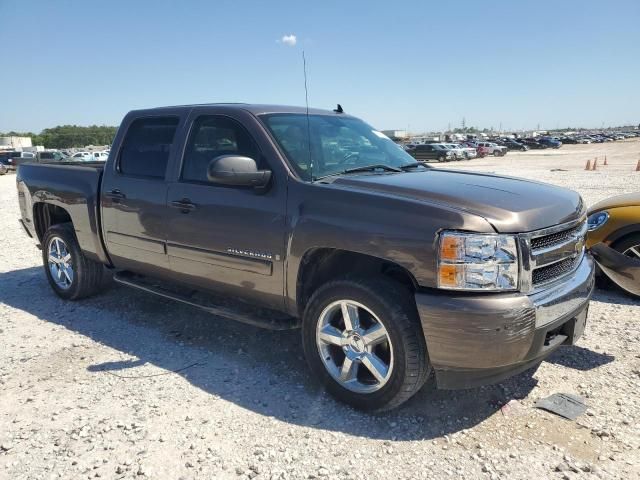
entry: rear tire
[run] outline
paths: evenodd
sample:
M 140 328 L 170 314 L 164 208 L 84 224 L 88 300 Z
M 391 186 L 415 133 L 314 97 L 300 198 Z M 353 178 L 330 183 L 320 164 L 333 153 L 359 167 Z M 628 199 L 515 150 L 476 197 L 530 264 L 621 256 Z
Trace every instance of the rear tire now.
M 339 400 L 359 409 L 367 411 L 382 411 L 395 408 L 407 400 L 423 387 L 431 370 L 424 337 L 418 317 L 414 299 L 410 292 L 397 283 L 382 277 L 374 279 L 345 279 L 332 281 L 321 286 L 311 297 L 303 315 L 302 337 L 305 356 L 311 370 L 331 394 Z M 376 340 L 371 341 L 374 329 L 377 333 Z M 331 332 L 329 341 L 325 340 L 327 330 Z M 370 367 L 381 365 L 382 369 Z
M 105 284 L 105 268 L 101 263 L 88 259 L 81 250 L 71 223 L 64 223 L 51 226 L 45 233 L 42 242 L 42 250 L 44 270 L 51 287 L 57 295 L 64 299 L 75 300 L 93 295 L 100 291 Z

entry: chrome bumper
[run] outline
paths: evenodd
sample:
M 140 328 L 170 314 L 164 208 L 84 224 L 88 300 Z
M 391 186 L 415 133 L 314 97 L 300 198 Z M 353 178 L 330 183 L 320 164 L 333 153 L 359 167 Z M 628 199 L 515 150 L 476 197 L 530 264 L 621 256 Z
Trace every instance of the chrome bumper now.
M 536 318 L 535 327 L 539 328 L 551 323 L 576 311 L 589 300 L 594 284 L 594 263 L 591 255 L 585 254 L 582 261 L 571 277 L 564 280 L 556 286 L 552 286 L 543 291 L 537 293 L 530 296 L 532 302 L 536 313 Z

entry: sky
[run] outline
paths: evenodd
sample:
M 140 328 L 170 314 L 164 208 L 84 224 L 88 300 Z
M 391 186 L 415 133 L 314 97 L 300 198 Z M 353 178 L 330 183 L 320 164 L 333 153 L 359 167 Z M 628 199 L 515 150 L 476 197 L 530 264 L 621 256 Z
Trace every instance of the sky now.
M 465 1 L 449 2 L 385 0 L 263 1 L 68 0 L 0 0 L 0 50 L 3 60 L 0 78 L 0 131 L 38 131 L 61 124 L 116 125 L 127 111 L 138 108 L 191 103 L 238 102 L 305 105 L 302 51 L 306 54 L 310 106 L 331 109 L 339 102 L 346 112 L 360 117 L 380 129 L 439 130 L 465 125 L 515 130 L 572 126 L 596 127 L 640 123 L 640 1 Z

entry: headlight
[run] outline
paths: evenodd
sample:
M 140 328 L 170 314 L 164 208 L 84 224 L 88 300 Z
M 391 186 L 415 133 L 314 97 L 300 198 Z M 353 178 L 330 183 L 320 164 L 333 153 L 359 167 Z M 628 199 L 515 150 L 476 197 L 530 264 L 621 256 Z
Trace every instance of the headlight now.
M 588 216 L 588 230 L 593 231 L 599 228 L 605 224 L 609 218 L 609 214 L 605 211 L 594 213 Z
M 464 290 L 477 290 L 494 291 L 517 290 L 519 266 L 515 236 L 505 235 L 477 234 L 453 232 L 445 232 L 440 235 L 439 242 L 438 273 L 438 287 L 443 289 Z

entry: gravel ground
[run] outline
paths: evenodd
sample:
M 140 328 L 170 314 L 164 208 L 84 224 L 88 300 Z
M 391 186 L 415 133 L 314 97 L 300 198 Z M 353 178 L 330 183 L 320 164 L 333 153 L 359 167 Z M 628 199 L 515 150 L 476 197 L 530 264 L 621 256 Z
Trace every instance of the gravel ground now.
M 98 478 L 365 479 L 478 478 L 505 479 L 640 478 L 640 303 L 614 291 L 596 291 L 586 331 L 579 345 L 561 349 L 533 372 L 528 372 L 495 386 L 457 392 L 435 391 L 432 381 L 406 405 L 386 415 L 362 414 L 332 400 L 317 387 L 304 365 L 298 332 L 275 333 L 225 321 L 186 307 L 118 286 L 94 298 L 75 303 L 63 302 L 50 291 L 42 272 L 40 253 L 19 227 L 14 175 L 0 177 L 0 428 L 0 479 Z M 613 144 L 565 146 L 561 149 L 462 162 L 447 166 L 529 177 L 577 189 L 589 204 L 610 195 L 640 189 L 640 172 L 632 174 L 640 153 L 640 142 L 626 141 Z M 589 409 L 575 422 L 532 408 L 536 401 L 558 391 L 585 396 Z M 590 172 L 583 171 L 586 159 L 607 154 L 609 166 Z

